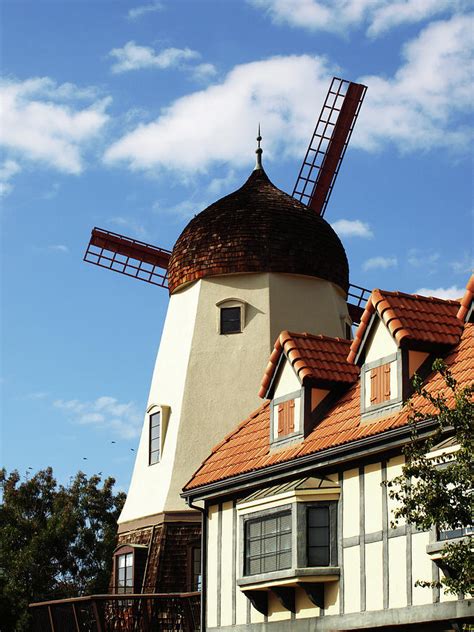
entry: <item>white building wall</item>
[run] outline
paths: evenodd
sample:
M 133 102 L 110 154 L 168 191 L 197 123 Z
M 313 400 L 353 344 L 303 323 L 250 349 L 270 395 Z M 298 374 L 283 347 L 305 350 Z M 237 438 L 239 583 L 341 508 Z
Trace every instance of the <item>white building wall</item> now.
M 319 279 L 289 275 L 263 273 L 230 275 L 202 279 L 185 287 L 171 296 L 154 372 L 147 408 L 152 404 L 168 405 L 171 410 L 161 462 L 150 466 L 148 452 L 149 418 L 146 414 L 127 500 L 119 520 L 125 529 L 128 522 L 165 511 L 186 510 L 187 506 L 180 496 L 182 488 L 216 444 L 242 420 L 263 402 L 258 397 L 259 385 L 276 338 L 282 329 L 343 336 L 343 317 L 347 310 L 342 291 L 331 283 Z M 236 299 L 245 303 L 245 323 L 242 334 L 222 335 L 218 334 L 218 304 L 226 299 Z

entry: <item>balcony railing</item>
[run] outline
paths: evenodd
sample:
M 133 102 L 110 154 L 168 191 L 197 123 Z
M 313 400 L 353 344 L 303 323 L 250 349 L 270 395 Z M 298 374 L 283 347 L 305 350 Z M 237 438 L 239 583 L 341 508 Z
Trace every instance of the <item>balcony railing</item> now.
M 33 621 L 31 630 L 35 632 L 193 632 L 200 629 L 200 592 L 190 593 L 95 595 L 29 604 Z

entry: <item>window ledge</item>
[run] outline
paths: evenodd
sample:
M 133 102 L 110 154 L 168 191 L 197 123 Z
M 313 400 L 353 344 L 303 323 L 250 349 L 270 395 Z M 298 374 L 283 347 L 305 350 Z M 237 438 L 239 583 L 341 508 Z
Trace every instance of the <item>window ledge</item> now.
M 320 583 L 334 581 L 338 581 L 340 574 L 340 567 L 308 567 L 291 569 L 246 577 L 237 580 L 237 585 L 244 591 L 269 589 L 275 586 L 281 586 L 294 587 L 301 583 Z
M 450 543 L 463 542 L 468 542 L 470 537 L 457 537 L 455 538 L 441 540 L 431 543 L 426 546 L 426 551 L 430 556 L 433 560 L 438 559 L 443 557 L 443 550 L 446 544 Z

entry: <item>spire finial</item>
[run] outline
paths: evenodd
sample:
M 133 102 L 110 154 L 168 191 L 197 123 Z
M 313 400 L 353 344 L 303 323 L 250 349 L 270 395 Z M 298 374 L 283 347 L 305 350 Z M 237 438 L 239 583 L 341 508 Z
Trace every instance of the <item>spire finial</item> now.
M 255 150 L 256 156 L 256 164 L 253 171 L 257 170 L 261 170 L 263 169 L 262 162 L 262 155 L 263 151 L 261 148 L 260 143 L 262 139 L 261 134 L 260 128 L 260 124 L 259 122 L 258 129 L 258 135 L 256 139 L 258 143 L 258 145 L 256 151 Z

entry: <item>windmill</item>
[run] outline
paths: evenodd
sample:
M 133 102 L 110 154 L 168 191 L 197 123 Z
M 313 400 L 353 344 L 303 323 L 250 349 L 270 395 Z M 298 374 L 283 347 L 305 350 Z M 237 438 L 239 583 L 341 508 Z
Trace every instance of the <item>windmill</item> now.
M 292 195 L 319 215 L 324 215 L 367 89 L 364 85 L 334 77 L 332 81 L 296 181 Z M 162 287 L 167 288 L 167 268 L 172 251 L 96 227 L 92 231 L 90 240 L 83 261 Z M 348 309 L 353 322 L 357 324 L 363 312 L 363 305 L 370 294 L 369 290 L 357 285 L 351 284 L 348 291 Z

